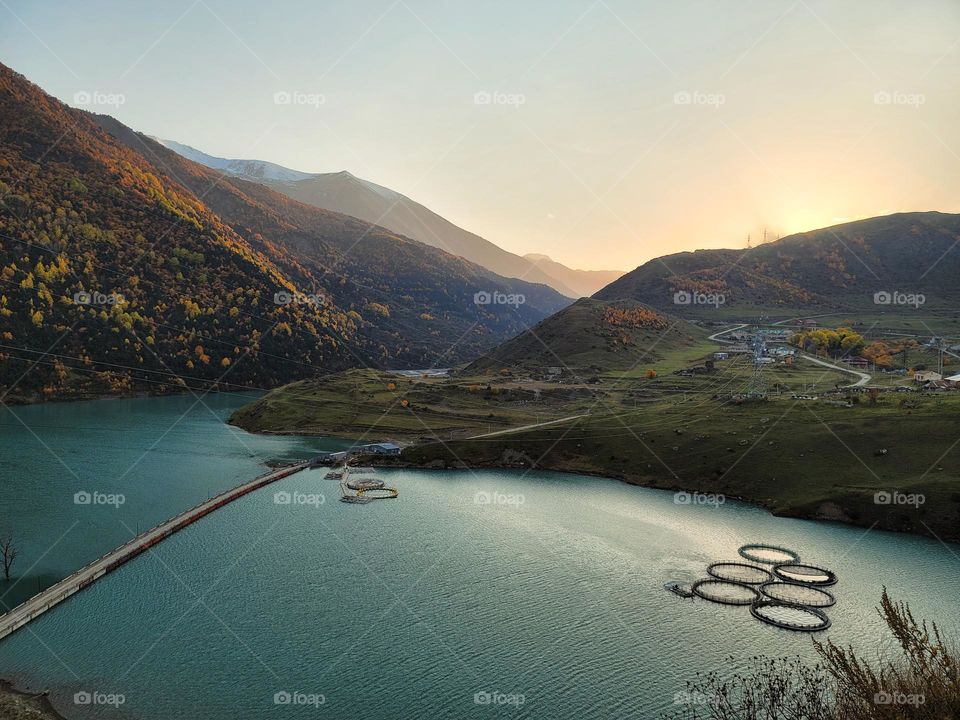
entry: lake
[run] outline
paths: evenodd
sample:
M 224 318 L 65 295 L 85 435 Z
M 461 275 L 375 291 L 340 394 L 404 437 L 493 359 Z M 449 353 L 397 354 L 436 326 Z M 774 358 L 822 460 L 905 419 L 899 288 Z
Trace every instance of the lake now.
M 840 576 L 830 631 L 816 636 L 867 649 L 889 647 L 874 609 L 883 587 L 950 631 L 960 610 L 959 550 L 924 538 L 776 517 L 735 501 L 718 506 L 676 504 L 672 493 L 633 487 L 616 481 L 543 472 L 479 472 L 381 471 L 377 474 L 400 491 L 399 499 L 362 505 L 339 504 L 337 484 L 313 469 L 240 499 L 174 536 L 0 643 L 0 675 L 27 686 L 51 688 L 55 703 L 70 718 L 178 719 L 488 717 L 570 718 L 653 717 L 673 706 L 676 694 L 698 670 L 737 669 L 744 658 L 759 653 L 813 657 L 810 636 L 761 625 L 744 609 L 676 598 L 661 588 L 667 579 L 697 579 L 710 561 L 736 560 L 739 544 L 763 541 L 793 547 L 807 561 L 833 568 Z M 224 395 L 205 398 L 206 408 L 189 396 L 13 408 L 29 430 L 7 411 L 2 418 L 0 528 L 12 531 L 22 546 L 16 570 L 28 576 L 14 592 L 53 580 L 167 516 L 264 471 L 264 463 L 298 458 L 351 444 L 334 440 L 252 436 L 222 423 L 246 397 Z M 77 490 L 124 496 L 123 504 L 75 505 Z M 122 694 L 123 705 L 74 705 L 76 692 L 96 693 L 100 703 Z M 274 494 L 285 490 L 300 501 L 277 504 Z

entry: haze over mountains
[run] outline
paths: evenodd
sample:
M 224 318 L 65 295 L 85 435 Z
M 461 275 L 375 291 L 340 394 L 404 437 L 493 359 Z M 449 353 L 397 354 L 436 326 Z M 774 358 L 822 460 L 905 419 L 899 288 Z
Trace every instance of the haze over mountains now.
M 405 367 L 448 366 L 471 358 L 567 305 L 569 301 L 550 287 L 502 277 L 473 263 L 351 217 L 301 204 L 260 184 L 221 173 L 187 159 L 110 118 L 70 108 L 0 64 L 0 337 L 0 391 L 19 382 L 13 400 L 129 393 L 138 389 L 169 390 L 193 383 L 269 387 L 298 378 L 356 366 Z M 476 294 L 525 297 L 521 304 L 477 304 Z M 35 359 L 38 366 L 19 383 L 20 377 Z
M 260 160 L 238 160 L 216 157 L 176 141 L 155 138 L 167 147 L 189 159 L 229 174 L 262 183 L 292 198 L 316 207 L 343 213 L 389 229 L 394 232 L 463 257 L 500 275 L 548 285 L 564 295 L 573 298 L 590 295 L 621 275 L 623 271 L 588 271 L 571 269 L 543 255 L 520 256 L 504 250 L 493 243 L 452 223 L 419 203 L 397 192 L 345 172 L 308 174 Z

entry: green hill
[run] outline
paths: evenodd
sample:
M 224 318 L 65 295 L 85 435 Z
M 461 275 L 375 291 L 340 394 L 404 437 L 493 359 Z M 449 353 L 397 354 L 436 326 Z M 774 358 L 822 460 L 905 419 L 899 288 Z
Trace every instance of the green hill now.
M 541 371 L 546 367 L 555 366 L 584 376 L 593 374 L 644 368 L 672 354 L 680 352 L 687 355 L 701 346 L 706 351 L 709 346 L 701 329 L 685 321 L 657 312 L 642 304 L 631 300 L 605 302 L 589 298 L 584 298 L 498 346 L 470 364 L 463 370 L 462 375 L 474 375 L 503 370 Z

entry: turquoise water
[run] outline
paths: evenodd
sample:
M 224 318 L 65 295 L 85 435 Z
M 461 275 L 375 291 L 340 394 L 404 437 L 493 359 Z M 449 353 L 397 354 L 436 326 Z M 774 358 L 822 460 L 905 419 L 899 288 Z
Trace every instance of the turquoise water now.
M 230 413 L 254 396 L 210 394 L 199 401 L 191 395 L 169 397 L 51 404 L 22 407 L 0 407 L 0 531 L 11 532 L 22 552 L 16 566 L 21 577 L 13 587 L 0 582 L 0 604 L 15 604 L 149 527 L 217 493 L 266 471 L 266 462 L 303 459 L 321 450 L 341 449 L 351 443 L 335 440 L 252 435 L 223 423 Z M 123 504 L 78 505 L 73 500 L 76 492 L 123 496 Z
M 337 484 L 310 470 L 249 495 L 184 530 L 0 644 L 0 674 L 32 687 L 48 687 L 68 718 L 130 717 L 144 720 L 282 718 L 577 718 L 654 717 L 673 706 L 675 695 L 696 671 L 738 667 L 725 659 L 762 653 L 813 657 L 809 636 L 763 626 L 745 610 L 677 598 L 661 589 L 666 579 L 699 577 L 708 562 L 735 558 L 740 543 L 761 541 L 787 545 L 840 574 L 828 637 L 866 649 L 887 647 L 874 610 L 882 585 L 949 629 L 960 611 L 960 558 L 935 540 L 780 518 L 737 502 L 715 507 L 674 504 L 672 495 L 601 479 L 547 473 L 384 471 L 380 475 L 400 490 L 400 499 L 361 506 L 336 503 Z M 233 401 L 224 398 L 214 414 L 192 414 L 186 432 L 164 439 L 165 453 L 142 463 L 120 487 L 138 500 L 125 505 L 156 519 L 259 471 L 257 456 L 289 457 L 308 451 L 297 439 L 241 437 L 256 450 L 252 455 L 218 423 Z M 52 431 L 62 425 L 60 412 L 86 422 L 59 440 L 65 449 L 97 446 L 82 439 L 89 432 L 116 468 L 151 445 L 141 421 L 156 430 L 187 408 L 187 398 L 120 402 L 19 409 L 43 414 Z M 19 451 L 18 472 L 3 483 L 3 507 L 42 488 L 72 489 L 59 466 L 4 433 L 4 461 Z M 55 571 L 94 553 L 76 546 L 91 540 L 111 545 L 108 517 L 85 520 L 72 541 L 59 544 L 45 561 Z M 78 517 L 70 502 L 47 503 L 46 536 L 55 538 Z M 125 696 L 120 709 L 73 704 L 78 690 Z M 275 491 L 327 497 L 323 504 L 275 504 Z M 94 450 L 74 456 L 91 473 L 104 462 Z M 476 704 L 476 693 L 495 693 L 514 704 Z M 275 693 L 300 693 L 292 704 L 274 704 Z M 505 500 L 510 504 L 477 504 L 477 492 Z M 132 428 L 126 435 L 105 434 L 104 426 Z M 12 517 L 24 533 L 33 521 Z M 29 547 L 43 546 L 36 532 Z

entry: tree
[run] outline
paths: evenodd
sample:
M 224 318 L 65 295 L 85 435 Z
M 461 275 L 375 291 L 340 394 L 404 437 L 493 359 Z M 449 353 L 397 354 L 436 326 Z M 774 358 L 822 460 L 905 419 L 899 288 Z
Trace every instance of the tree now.
M 960 717 L 960 657 L 955 647 L 949 646 L 936 624 L 915 619 L 908 604 L 892 600 L 884 588 L 878 610 L 895 642 L 877 657 L 865 657 L 828 639 L 824 644 L 813 641 L 820 660 L 814 664 L 806 664 L 798 658 L 775 658 L 755 656 L 744 663 L 745 667 L 731 676 L 715 672 L 700 673 L 688 683 L 686 690 L 675 694 L 675 704 L 681 707 L 666 716 L 669 720 L 935 720 Z M 731 658 L 731 666 L 741 664 L 742 658 Z
M 11 578 L 11 568 L 18 554 L 18 551 L 14 544 L 12 535 L 8 534 L 0 538 L 0 555 L 2 558 L 5 578 L 8 582 Z

